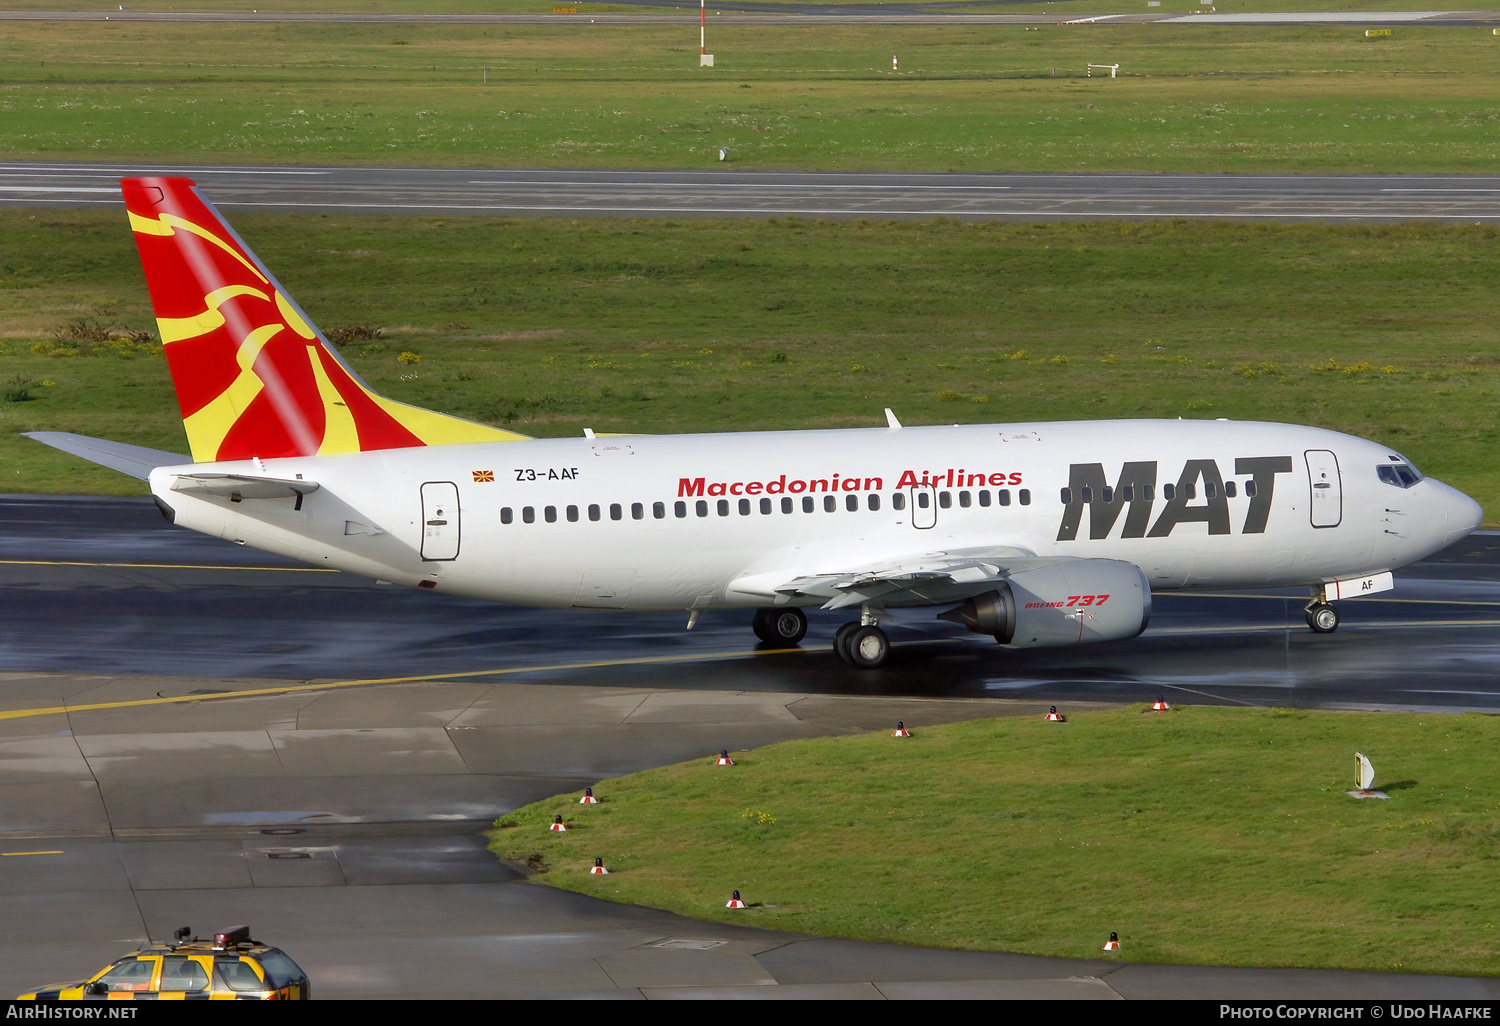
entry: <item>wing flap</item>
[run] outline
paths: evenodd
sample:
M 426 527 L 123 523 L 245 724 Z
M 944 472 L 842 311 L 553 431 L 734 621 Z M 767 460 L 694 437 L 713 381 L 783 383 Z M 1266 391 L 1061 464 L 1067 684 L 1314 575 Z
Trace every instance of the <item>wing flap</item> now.
M 817 601 L 828 610 L 868 604 L 893 607 L 935 605 L 962 601 L 986 593 L 1012 574 L 1069 561 L 1075 557 L 1040 557 L 1026 549 L 1008 547 L 930 552 L 845 570 L 796 575 L 787 571 L 764 571 L 740 577 L 727 589 L 732 593 L 761 596 L 773 599 L 776 604 L 793 604 Z

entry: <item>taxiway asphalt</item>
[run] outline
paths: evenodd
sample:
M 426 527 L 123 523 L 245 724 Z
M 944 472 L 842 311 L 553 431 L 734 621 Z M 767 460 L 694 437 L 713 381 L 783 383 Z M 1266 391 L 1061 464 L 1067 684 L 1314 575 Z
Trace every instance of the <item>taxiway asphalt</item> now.
M 706 923 L 541 887 L 487 855 L 478 832 L 509 809 L 638 769 L 786 739 L 1009 714 L 1168 695 L 1174 701 L 1436 710 L 1500 709 L 1496 670 L 1500 599 L 1500 535 L 1481 535 L 1400 574 L 1393 596 L 1344 604 L 1345 625 L 1332 637 L 1308 633 L 1293 596 L 1159 596 L 1151 630 L 1132 643 L 1018 657 L 925 618 L 894 632 L 898 656 L 880 672 L 855 673 L 825 650 L 835 620 L 819 615 L 801 653 L 754 652 L 742 615 L 710 613 L 689 634 L 680 615 L 540 612 L 480 603 L 318 571 L 166 525 L 147 499 L 0 496 L 0 818 L 0 994 L 76 976 L 182 924 L 205 931 L 248 920 L 258 936 L 285 947 L 311 972 L 318 997 L 904 997 L 1499 998 L 1500 981 L 1365 973 L 1149 966 L 1114 959 L 1068 960 L 902 948 Z
M 1500 221 L 1500 175 L 1203 175 L 819 173 L 724 171 L 612 171 L 294 166 L 170 165 L 0 162 L 0 205 L 27 207 L 120 207 L 119 177 L 167 174 L 193 177 L 213 203 L 229 211 L 258 210 L 433 215 L 652 217 L 773 217 L 919 219 L 941 216 L 967 220 L 1220 219 L 1301 223 L 1309 220 L 1382 224 L 1407 220 L 1492 223 Z

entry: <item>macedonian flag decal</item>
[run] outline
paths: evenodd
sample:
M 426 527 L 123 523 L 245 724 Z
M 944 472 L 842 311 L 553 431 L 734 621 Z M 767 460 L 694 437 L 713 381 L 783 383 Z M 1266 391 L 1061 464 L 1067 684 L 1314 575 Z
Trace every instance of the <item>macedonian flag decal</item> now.
M 195 462 L 328 454 L 433 445 L 520 440 L 526 436 L 392 401 L 375 393 L 348 367 L 233 230 L 186 178 L 123 178 L 122 189 Z

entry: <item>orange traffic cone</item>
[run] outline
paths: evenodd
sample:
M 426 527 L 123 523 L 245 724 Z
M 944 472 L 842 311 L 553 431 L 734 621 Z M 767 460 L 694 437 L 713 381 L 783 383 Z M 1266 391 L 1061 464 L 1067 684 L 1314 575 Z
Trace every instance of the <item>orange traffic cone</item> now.
M 601 858 L 596 858 L 593 866 L 590 870 L 590 875 L 608 875 L 609 871 L 603 865 Z
M 721 750 L 720 755 L 716 762 L 716 765 L 725 766 L 731 766 L 736 765 L 729 756 L 727 750 Z
M 1059 713 L 1056 706 L 1051 706 L 1045 718 L 1046 721 L 1057 722 L 1065 722 L 1065 717 Z
M 904 727 L 904 721 L 898 721 L 897 727 L 892 733 L 892 737 L 909 737 L 913 735 Z
M 1102 950 L 1109 951 L 1116 951 L 1120 949 L 1120 944 L 1117 933 L 1112 931 L 1109 936 L 1109 940 L 1102 946 Z
M 591 787 L 586 787 L 584 795 L 580 800 L 579 804 L 599 804 L 599 799 L 594 796 Z
M 735 890 L 730 901 L 726 903 L 726 908 L 747 908 L 746 904 L 742 899 L 739 891 Z
M 1151 707 L 1152 711 L 1169 711 L 1170 707 L 1160 695 Z
M 550 826 L 551 832 L 567 832 L 569 828 L 565 824 L 561 815 L 558 815 Z

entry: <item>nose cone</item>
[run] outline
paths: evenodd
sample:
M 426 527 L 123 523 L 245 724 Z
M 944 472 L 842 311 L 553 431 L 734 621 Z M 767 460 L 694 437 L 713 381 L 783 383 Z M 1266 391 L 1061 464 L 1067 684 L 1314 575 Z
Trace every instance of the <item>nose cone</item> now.
M 1444 484 L 1443 506 L 1447 531 L 1445 545 L 1450 545 L 1474 532 L 1483 521 L 1483 511 L 1479 504 L 1463 493 Z

